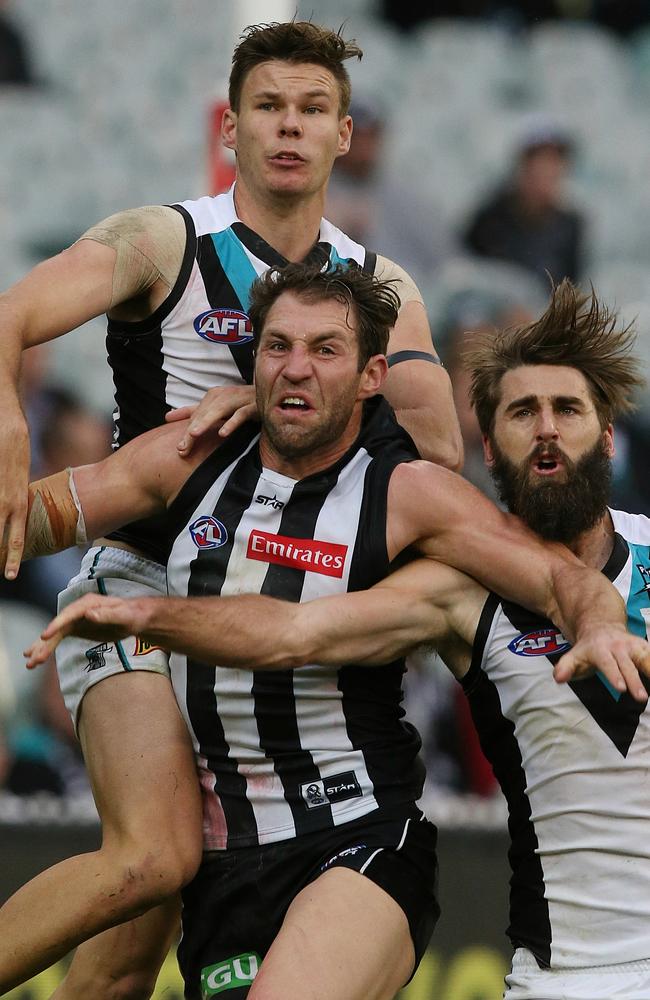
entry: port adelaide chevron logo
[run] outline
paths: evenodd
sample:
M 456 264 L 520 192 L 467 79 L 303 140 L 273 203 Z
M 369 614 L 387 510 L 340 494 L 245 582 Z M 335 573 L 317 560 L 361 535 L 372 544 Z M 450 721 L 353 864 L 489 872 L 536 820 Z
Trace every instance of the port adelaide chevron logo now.
M 233 309 L 219 308 L 207 311 L 196 317 L 193 324 L 197 334 L 205 340 L 230 346 L 247 343 L 251 341 L 253 337 L 252 327 L 248 315 L 242 311 Z
M 227 541 L 228 537 L 227 531 L 224 525 L 216 518 L 210 515 L 202 515 L 189 525 L 189 531 L 193 541 L 197 548 L 201 550 L 215 549 L 220 547 Z

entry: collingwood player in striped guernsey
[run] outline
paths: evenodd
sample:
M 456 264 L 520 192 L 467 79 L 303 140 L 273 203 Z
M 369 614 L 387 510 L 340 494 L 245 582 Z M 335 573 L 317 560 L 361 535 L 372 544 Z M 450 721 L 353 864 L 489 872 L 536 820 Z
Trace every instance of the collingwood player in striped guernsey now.
M 248 313 L 249 286 L 258 274 L 289 260 L 353 261 L 375 274 L 396 279 L 402 304 L 389 344 L 391 369 L 384 391 L 424 457 L 454 468 L 460 466 L 462 447 L 447 374 L 437 363 L 422 298 L 408 275 L 394 263 L 357 244 L 322 218 L 326 187 L 334 160 L 347 152 L 351 138 L 350 83 L 344 61 L 362 55 L 356 44 L 312 23 L 292 22 L 249 28 L 235 51 L 222 133 L 224 144 L 236 153 L 237 181 L 229 193 L 168 206 L 152 206 L 120 213 L 90 228 L 75 245 L 39 267 L 0 298 L 0 383 L 3 413 L 0 453 L 4 475 L 0 484 L 0 537 L 6 521 L 11 539 L 7 576 L 14 576 L 19 566 L 28 462 L 25 424 L 15 390 L 20 349 L 53 338 L 104 312 L 108 314 L 107 350 L 115 384 L 115 442 L 117 446 L 164 421 L 169 410 L 197 402 L 210 389 L 178 447 L 188 456 L 194 439 L 206 426 L 222 422 L 225 435 L 254 414 L 252 333 Z M 159 672 L 169 673 L 165 651 L 133 643 L 130 654 L 100 653 L 89 663 L 86 644 L 72 640 L 60 651 L 59 668 L 76 691 L 68 706 L 77 725 L 100 809 L 104 835 L 100 869 L 113 872 L 120 886 L 111 896 L 114 916 L 139 912 L 192 876 L 200 857 L 200 811 L 190 752 L 170 687 L 161 684 Z M 177 926 L 177 911 L 171 907 L 132 927 L 79 948 L 65 982 L 65 999 L 113 993 L 123 971 L 120 997 L 148 995 Z M 166 591 L 156 523 L 123 526 L 106 547 L 92 549 L 84 565 L 93 592 L 99 578 L 108 591 L 129 594 Z M 70 864 L 39 919 L 55 942 L 65 928 L 57 904 L 67 894 L 77 900 L 76 916 L 68 909 L 67 932 L 78 939 L 104 927 L 108 912 L 96 902 L 94 873 L 82 862 Z M 158 860 L 155 872 L 137 848 L 144 831 Z M 118 733 L 111 722 L 117 716 L 124 722 Z M 150 768 L 157 770 L 158 781 L 150 783 Z M 139 871 L 136 879 L 116 874 Z
M 391 318 L 391 293 L 356 269 L 325 275 L 296 265 L 269 275 L 255 287 L 251 315 L 259 341 L 255 371 L 262 435 L 243 429 L 186 476 L 187 465 L 168 447 L 173 425 L 136 439 L 105 462 L 74 471 L 71 491 L 65 473 L 33 486 L 29 533 L 38 550 L 65 545 L 77 528 L 78 505 L 91 532 L 111 528 L 132 511 L 146 515 L 168 503 L 174 539 L 169 566 L 169 587 L 178 597 L 116 601 L 130 609 L 161 608 L 167 625 L 156 638 L 143 620 L 141 640 L 179 651 L 172 659 L 173 684 L 194 744 L 204 795 L 205 861 L 186 892 L 182 962 L 189 997 L 217 995 L 227 985 L 250 997 L 302 998 L 310 977 L 318 977 L 318 996 L 340 1000 L 391 997 L 413 972 L 435 920 L 433 831 L 414 806 L 423 786 L 416 733 L 401 720 L 401 660 L 371 672 L 358 665 L 378 643 L 361 621 L 362 647 L 336 670 L 321 661 L 340 653 L 337 640 L 349 628 L 345 605 L 321 632 L 322 652 L 308 658 L 308 668 L 295 674 L 275 669 L 305 630 L 293 637 L 293 608 L 319 608 L 310 598 L 358 590 L 385 576 L 394 557 L 411 547 L 470 573 L 556 622 L 575 645 L 570 657 L 600 667 L 614 689 L 642 690 L 635 664 L 648 666 L 648 644 L 627 632 L 621 599 L 604 577 L 557 547 L 548 548 L 453 473 L 418 460 L 377 393 L 387 366 L 382 352 Z M 39 893 L 28 888 L 5 907 L 0 918 L 3 940 L 39 942 L 24 915 L 33 911 Z M 228 615 L 228 596 L 243 592 L 284 597 L 273 620 L 262 601 L 259 623 L 241 633 L 247 605 Z M 100 598 L 87 594 L 54 625 L 64 627 Z M 116 637 L 93 622 L 89 632 L 103 641 L 88 652 L 103 656 Z M 58 639 L 51 632 L 30 660 L 35 664 Z M 233 660 L 232 636 L 239 635 L 237 671 L 221 665 Z M 224 661 L 210 647 L 230 649 Z M 223 605 L 228 621 L 225 631 L 219 612 Z

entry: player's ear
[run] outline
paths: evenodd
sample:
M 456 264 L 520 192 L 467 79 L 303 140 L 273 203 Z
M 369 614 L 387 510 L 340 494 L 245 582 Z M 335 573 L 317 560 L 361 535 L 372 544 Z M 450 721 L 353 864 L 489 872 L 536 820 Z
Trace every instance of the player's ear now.
M 608 458 L 613 458 L 615 454 L 614 431 L 612 423 L 608 424 L 603 433 L 603 437 L 605 452 Z
M 491 441 L 489 435 L 483 433 L 482 438 L 485 465 L 489 468 L 492 467 L 494 463 L 494 454 Z
M 388 366 L 386 358 L 382 353 L 371 357 L 366 364 L 361 374 L 359 389 L 358 398 L 363 399 L 371 397 L 379 392 L 388 372 Z
M 237 113 L 228 108 L 223 112 L 221 127 L 221 136 L 223 145 L 227 148 L 236 151 L 237 147 Z
M 337 156 L 345 155 L 349 151 L 353 128 L 352 118 L 348 114 L 339 120 L 339 132 L 338 139 Z

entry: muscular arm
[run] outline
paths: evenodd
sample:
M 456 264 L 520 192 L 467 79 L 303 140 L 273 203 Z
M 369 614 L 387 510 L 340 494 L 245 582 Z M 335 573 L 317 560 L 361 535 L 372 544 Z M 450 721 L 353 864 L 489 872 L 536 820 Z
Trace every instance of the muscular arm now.
M 486 591 L 461 573 L 429 560 L 419 560 L 400 570 L 368 591 L 334 596 L 297 604 L 257 595 L 229 597 L 119 599 L 90 594 L 66 608 L 46 629 L 44 643 L 34 645 L 30 667 L 44 660 L 64 635 L 71 634 L 113 640 L 135 633 L 144 640 L 204 662 L 245 669 L 264 670 L 300 667 L 310 663 L 338 665 L 349 662 L 368 665 L 388 662 L 423 642 L 466 647 L 465 670 Z M 453 663 L 461 662 L 457 654 Z
M 453 400 L 449 376 L 441 366 L 422 359 L 400 360 L 390 368 L 383 392 L 395 410 L 399 421 L 413 438 L 423 458 L 454 470 L 461 469 L 463 457 L 462 439 Z M 418 289 L 404 270 L 386 258 L 378 257 L 376 276 L 383 279 L 392 279 L 402 302 L 398 320 L 391 333 L 388 352 L 389 357 L 404 351 L 416 351 L 436 356 L 425 307 Z
M 118 214 L 101 224 L 68 249 L 37 266 L 24 278 L 0 296 L 0 398 L 3 402 L 0 430 L 0 463 L 3 473 L 0 489 L 0 539 L 5 523 L 9 525 L 8 547 L 5 576 L 16 576 L 22 552 L 26 511 L 25 494 L 29 465 L 29 447 L 27 427 L 19 402 L 18 385 L 21 353 L 25 348 L 57 338 L 102 313 L 115 310 L 125 319 L 141 319 L 150 314 L 169 292 L 168 277 L 153 260 L 147 226 L 162 213 L 169 213 L 176 240 L 170 239 L 172 248 L 178 245 L 178 223 L 184 231 L 182 219 L 173 209 L 153 208 Z M 143 247 L 140 253 L 137 248 L 138 238 Z M 133 217 L 140 219 L 139 229 Z M 173 265 L 166 270 L 173 273 Z
M 428 463 L 417 462 L 398 467 L 392 478 L 389 490 L 389 555 L 393 554 L 412 544 L 423 554 L 457 568 L 474 577 L 486 587 L 551 619 L 576 646 L 565 658 L 583 671 L 588 666 L 599 668 L 620 691 L 627 686 L 640 701 L 647 698 L 636 668 L 650 673 L 650 646 L 626 631 L 626 613 L 622 598 L 603 574 L 586 566 L 561 545 L 543 542 L 516 518 L 500 511 L 477 490 L 453 473 Z

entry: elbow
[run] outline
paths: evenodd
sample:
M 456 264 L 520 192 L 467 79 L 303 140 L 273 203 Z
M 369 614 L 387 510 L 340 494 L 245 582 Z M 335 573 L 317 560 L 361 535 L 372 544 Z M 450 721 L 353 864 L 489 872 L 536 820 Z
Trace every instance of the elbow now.
M 437 464 L 455 473 L 461 473 L 464 461 L 464 452 L 462 440 L 459 433 L 457 437 L 446 440 L 436 439 L 418 444 L 422 459 Z

